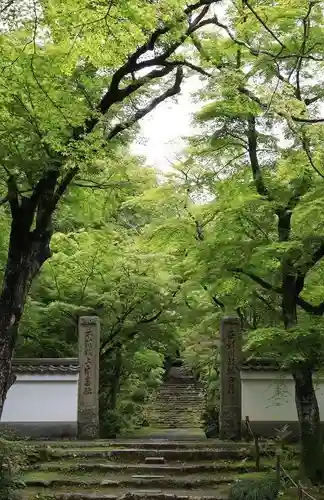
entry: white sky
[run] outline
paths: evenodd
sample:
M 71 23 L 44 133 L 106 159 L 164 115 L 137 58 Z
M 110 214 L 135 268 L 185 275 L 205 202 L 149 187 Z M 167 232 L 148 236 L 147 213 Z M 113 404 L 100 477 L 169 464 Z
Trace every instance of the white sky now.
M 132 147 L 133 152 L 146 157 L 148 164 L 159 170 L 169 170 L 171 166 L 169 162 L 174 162 L 185 146 L 185 142 L 180 138 L 193 134 L 193 127 L 191 124 L 191 118 L 193 113 L 201 108 L 201 103 L 194 103 L 190 97 L 190 93 L 197 92 L 202 85 L 200 76 L 196 75 L 184 80 L 182 87 L 182 92 L 173 100 L 169 99 L 160 105 L 151 113 L 140 122 L 141 131 L 139 137 Z M 216 15 L 220 21 L 226 22 L 226 8 L 228 4 L 228 0 L 224 0 L 218 4 L 212 6 L 212 14 Z M 213 27 L 206 27 L 205 30 L 213 30 Z
M 171 169 L 171 162 L 176 161 L 176 156 L 181 153 L 185 146 L 185 142 L 182 137 L 192 134 L 193 130 L 191 123 L 192 114 L 199 109 L 201 105 L 193 102 L 190 96 L 191 92 L 196 91 L 201 84 L 199 76 L 193 76 L 184 81 L 182 88 L 182 92 L 176 97 L 168 100 L 161 104 L 151 113 L 141 120 L 140 127 L 140 134 L 136 141 L 132 146 L 133 153 L 145 156 L 149 165 L 159 170 L 165 171 Z

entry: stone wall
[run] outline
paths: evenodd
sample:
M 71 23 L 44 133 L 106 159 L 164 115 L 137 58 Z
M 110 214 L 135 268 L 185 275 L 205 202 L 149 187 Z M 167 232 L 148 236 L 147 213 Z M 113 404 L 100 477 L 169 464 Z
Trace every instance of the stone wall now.
M 2 428 L 8 430 L 12 436 L 45 437 L 59 438 L 64 437 L 76 437 L 77 431 L 78 390 L 79 370 L 78 358 L 69 359 L 48 359 L 14 359 L 13 364 L 13 370 L 16 376 L 16 381 L 9 390 L 0 423 Z
M 253 430 L 263 436 L 273 436 L 277 429 L 288 424 L 293 437 L 298 436 L 299 430 L 294 391 L 294 382 L 292 376 L 287 372 L 283 372 L 277 369 L 276 365 L 270 360 L 255 360 L 252 362 L 246 363 L 242 366 L 241 375 L 242 401 L 242 421 L 248 416 Z M 324 425 L 324 377 L 319 375 L 315 375 L 314 379 L 317 397 L 320 411 L 321 419 Z

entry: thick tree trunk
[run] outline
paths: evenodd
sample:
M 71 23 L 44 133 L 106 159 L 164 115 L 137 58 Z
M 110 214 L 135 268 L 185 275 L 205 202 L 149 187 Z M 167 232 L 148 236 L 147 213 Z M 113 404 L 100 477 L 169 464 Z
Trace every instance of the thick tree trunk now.
M 47 231 L 40 234 L 35 231 L 30 231 L 24 219 L 24 214 L 20 213 L 20 217 L 12 220 L 11 230 L 8 253 L 7 263 L 0 296 L 0 419 L 2 414 L 4 404 L 8 390 L 14 379 L 11 368 L 12 364 L 12 357 L 16 341 L 19 323 L 22 316 L 27 296 L 33 279 L 38 272 L 42 265 L 50 255 L 49 246 L 51 233 Z
M 318 404 L 313 384 L 312 374 L 313 368 L 306 359 L 305 364 L 301 364 L 295 367 L 292 372 L 295 384 L 295 401 L 297 410 L 300 432 L 301 454 L 301 466 L 304 476 L 314 484 L 319 484 L 323 482 L 324 478 L 324 463 L 323 442 Z M 297 306 L 296 299 L 298 295 L 296 280 L 296 276 L 292 271 L 292 267 L 289 262 L 285 262 L 282 267 L 283 269 L 283 286 L 282 309 L 285 328 L 293 328 L 297 322 Z
M 318 404 L 313 384 L 312 374 L 312 370 L 306 366 L 294 370 L 293 375 L 295 383 L 295 399 L 297 410 L 300 429 L 301 447 L 301 461 L 304 475 L 314 484 L 319 484 L 323 482 L 324 478 L 324 464 L 323 441 Z

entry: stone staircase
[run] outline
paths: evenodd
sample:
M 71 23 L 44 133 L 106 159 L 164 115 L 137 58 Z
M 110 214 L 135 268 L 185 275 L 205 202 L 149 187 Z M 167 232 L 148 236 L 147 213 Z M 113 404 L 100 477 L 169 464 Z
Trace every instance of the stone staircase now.
M 231 483 L 243 477 L 254 477 L 255 471 L 254 449 L 252 443 L 223 443 L 211 440 L 203 441 L 133 440 L 126 441 L 66 442 L 30 445 L 32 458 L 39 457 L 21 476 L 21 497 L 27 500 L 43 499 L 68 500 L 116 500 L 120 499 L 145 500 L 227 500 Z M 273 464 L 261 462 L 263 473 L 267 475 L 276 462 L 273 455 Z
M 193 429 L 202 427 L 202 423 L 201 419 L 204 409 L 204 393 L 202 385 L 182 366 L 173 366 L 169 372 L 166 380 L 153 397 L 146 411 L 146 417 L 150 427 L 157 429 Z

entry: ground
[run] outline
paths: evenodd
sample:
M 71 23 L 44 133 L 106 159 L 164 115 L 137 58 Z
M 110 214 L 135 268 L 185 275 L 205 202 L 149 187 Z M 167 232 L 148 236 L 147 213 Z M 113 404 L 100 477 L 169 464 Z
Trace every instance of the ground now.
M 167 498 L 186 500 L 197 498 L 209 500 L 226 500 L 232 483 L 242 478 L 252 478 L 269 477 L 273 472 L 275 464 L 275 446 L 266 444 L 261 446 L 260 471 L 256 472 L 256 465 L 253 443 L 225 443 L 218 440 L 196 440 L 144 439 L 110 440 L 101 440 L 93 442 L 68 441 L 15 443 L 13 447 L 23 447 L 29 462 L 21 471 L 21 496 L 26 499 L 54 498 L 60 500 L 115 499 L 126 496 L 138 499 L 142 498 L 160 500 Z M 298 460 L 296 447 L 282 456 L 282 463 L 292 477 L 298 477 Z M 297 498 L 296 491 L 287 489 L 284 496 L 288 498 Z M 315 496 L 317 500 L 324 499 L 318 490 Z

